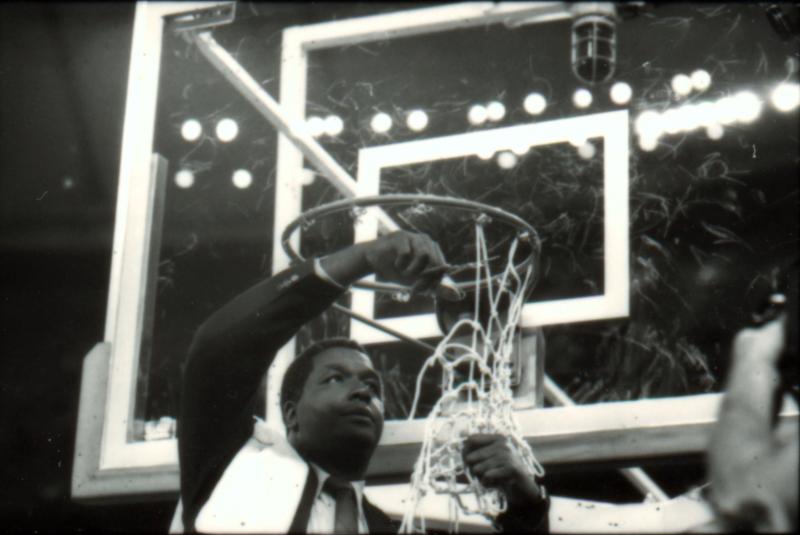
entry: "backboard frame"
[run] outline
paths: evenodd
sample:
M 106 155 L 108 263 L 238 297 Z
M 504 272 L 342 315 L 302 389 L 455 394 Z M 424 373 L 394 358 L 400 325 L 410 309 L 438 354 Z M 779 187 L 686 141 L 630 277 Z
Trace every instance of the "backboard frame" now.
M 426 163 L 438 160 L 477 155 L 485 151 L 511 151 L 521 143 L 532 148 L 559 143 L 568 143 L 578 139 L 603 138 L 604 233 L 604 293 L 600 295 L 529 303 L 524 306 L 521 323 L 524 328 L 593 320 L 627 317 L 629 311 L 628 168 L 629 119 L 627 110 L 617 111 L 517 125 L 361 149 L 359 153 L 357 196 L 380 195 L 381 171 L 386 168 Z M 441 335 L 434 313 L 380 319 L 380 323 L 409 336 L 427 338 Z M 364 345 L 393 340 L 388 334 L 351 319 L 350 336 Z M 374 292 L 353 287 L 351 309 L 374 321 Z M 356 230 L 357 241 L 365 241 L 377 237 L 377 221 L 365 217 Z
M 107 311 L 104 339 L 85 359 L 73 474 L 72 497 L 79 500 L 111 499 L 176 492 L 179 488 L 177 440 L 129 442 L 146 295 L 156 174 L 152 161 L 162 40 L 166 17 L 214 6 L 231 5 L 231 2 L 141 2 L 136 5 L 127 93 Z M 553 465 L 607 461 L 637 463 L 652 457 L 703 452 L 716 417 L 721 394 L 542 409 L 517 414 L 541 462 Z M 569 12 L 564 2 L 495 3 L 487 2 L 448 5 L 289 28 L 283 32 L 280 105 L 298 119 L 304 118 L 308 52 L 322 48 L 499 22 L 510 22 L 528 17 L 538 22 L 568 18 Z M 387 422 L 381 444 L 370 468 L 371 476 L 409 473 L 422 439 L 422 421 Z M 280 230 L 300 212 L 303 156 L 283 134 L 278 139 L 275 228 Z M 276 392 L 281 370 L 295 354 L 292 341 L 281 350 L 269 379 L 269 392 Z M 288 259 L 276 239 L 273 245 L 273 273 L 288 266 Z M 782 417 L 797 420 L 797 410 L 785 411 Z M 275 406 L 268 406 L 268 418 L 275 423 Z

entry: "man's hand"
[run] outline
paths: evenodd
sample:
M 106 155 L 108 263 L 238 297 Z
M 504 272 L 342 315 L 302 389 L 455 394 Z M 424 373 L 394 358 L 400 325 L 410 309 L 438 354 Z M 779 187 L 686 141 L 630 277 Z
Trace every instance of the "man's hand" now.
M 386 235 L 371 241 L 359 243 L 336 252 L 321 259 L 321 266 L 334 281 L 345 286 L 369 274 L 373 273 L 386 280 L 412 286 L 415 291 L 424 291 L 435 286 L 447 270 L 447 265 L 439 245 L 426 235 L 401 230 Z
M 381 278 L 406 285 L 413 285 L 418 289 L 428 288 L 436 284 L 446 271 L 446 263 L 439 245 L 426 235 L 402 231 L 397 231 L 366 244 L 365 251 L 365 258 L 372 271 Z
M 517 451 L 512 448 L 508 437 L 497 434 L 476 434 L 466 438 L 463 446 L 462 453 L 465 464 L 470 471 L 481 483 L 485 488 L 495 488 L 501 490 L 505 495 L 510 507 L 530 507 L 542 500 L 542 493 L 533 476 L 527 469 Z
M 792 525 L 797 523 L 798 439 L 798 427 L 796 422 L 781 426 L 773 426 L 773 415 L 776 391 L 779 387 L 779 376 L 775 366 L 784 345 L 784 316 L 757 328 L 744 329 L 735 338 L 731 354 L 732 365 L 717 424 L 713 430 L 708 455 L 712 500 L 721 519 L 735 529 L 763 531 L 792 531 Z

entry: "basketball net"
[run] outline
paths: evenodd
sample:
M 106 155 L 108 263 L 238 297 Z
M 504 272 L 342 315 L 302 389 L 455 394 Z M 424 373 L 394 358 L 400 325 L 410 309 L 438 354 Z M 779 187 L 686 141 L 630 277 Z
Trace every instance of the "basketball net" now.
M 451 532 L 458 532 L 460 514 L 482 515 L 492 520 L 507 508 L 505 497 L 500 491 L 486 488 L 466 469 L 462 457 L 463 439 L 472 434 L 498 434 L 506 436 L 512 449 L 516 451 L 532 476 L 544 476 L 544 470 L 523 438 L 513 415 L 512 368 L 512 354 L 527 290 L 532 281 L 533 269 L 531 263 L 523 274 L 518 273 L 513 261 L 519 238 L 513 239 L 503 273 L 493 278 L 481 219 L 476 222 L 475 301 L 474 314 L 455 323 L 425 363 L 417 378 L 415 394 L 409 418 L 415 417 L 423 377 L 427 370 L 437 364 L 442 368 L 442 394 L 427 417 L 421 451 L 410 482 L 410 495 L 399 533 L 426 532 L 425 517 L 420 508 L 423 498 L 431 493 L 448 495 L 448 517 Z M 489 320 L 479 321 L 480 299 L 489 299 Z M 467 332 L 470 344 L 455 341 L 456 336 L 462 341 Z M 456 371 L 469 369 L 466 379 Z M 507 316 L 499 309 L 502 302 Z

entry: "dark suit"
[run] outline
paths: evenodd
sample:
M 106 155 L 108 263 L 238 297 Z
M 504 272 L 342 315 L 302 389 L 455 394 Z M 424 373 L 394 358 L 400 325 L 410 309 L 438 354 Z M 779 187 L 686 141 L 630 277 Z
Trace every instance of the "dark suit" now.
M 253 417 L 259 385 L 276 353 L 302 326 L 329 307 L 345 291 L 315 275 L 313 261 L 306 261 L 257 284 L 236 297 L 211 316 L 198 330 L 191 345 L 183 381 L 182 401 L 178 421 L 179 454 L 181 471 L 181 499 L 183 506 L 183 524 L 186 531 L 194 531 L 196 519 L 213 496 L 224 492 L 246 502 L 251 491 L 237 489 L 255 484 L 262 486 L 262 496 L 272 495 L 286 507 L 295 507 L 293 519 L 284 524 L 290 532 L 305 532 L 316 490 L 315 472 L 290 448 L 283 451 L 258 442 L 254 436 Z M 497 520 L 505 531 L 547 530 L 547 513 L 532 509 L 503 513 Z M 364 498 L 363 509 L 371 533 L 396 533 L 398 526 Z M 272 470 L 273 461 L 297 457 L 285 462 L 296 475 L 292 481 L 274 481 L 279 490 L 265 488 L 277 473 L 282 477 L 285 472 Z M 270 514 L 268 500 L 261 500 L 242 510 L 242 523 L 251 515 L 260 516 Z M 255 476 L 246 463 L 253 461 L 264 469 L 262 476 Z M 227 508 L 224 504 L 216 509 L 221 516 Z M 223 526 L 216 531 L 234 531 Z M 235 508 L 241 503 L 227 502 Z
M 195 518 L 211 495 L 232 460 L 253 435 L 253 415 L 260 382 L 277 352 L 303 325 L 328 308 L 344 291 L 315 276 L 313 261 L 308 261 L 293 267 L 253 286 L 225 305 L 200 326 L 190 347 L 188 361 L 184 371 L 182 399 L 178 422 L 179 453 L 181 472 L 181 497 L 183 505 L 183 523 L 186 531 L 194 531 Z M 291 529 L 304 532 L 310 509 L 305 491 Z M 374 507 L 364 504 L 370 528 L 383 529 L 388 518 Z

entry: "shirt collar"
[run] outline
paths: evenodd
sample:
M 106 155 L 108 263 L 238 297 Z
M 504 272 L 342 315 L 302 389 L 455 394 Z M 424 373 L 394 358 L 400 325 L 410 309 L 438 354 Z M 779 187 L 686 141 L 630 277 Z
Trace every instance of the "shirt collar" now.
M 315 495 L 315 499 L 319 497 L 325 482 L 330 475 L 329 473 L 314 463 L 309 461 L 310 466 L 315 470 L 317 477 L 317 487 Z M 350 481 L 355 491 L 360 509 L 363 498 L 363 493 L 365 484 L 365 480 L 360 480 L 356 481 Z

